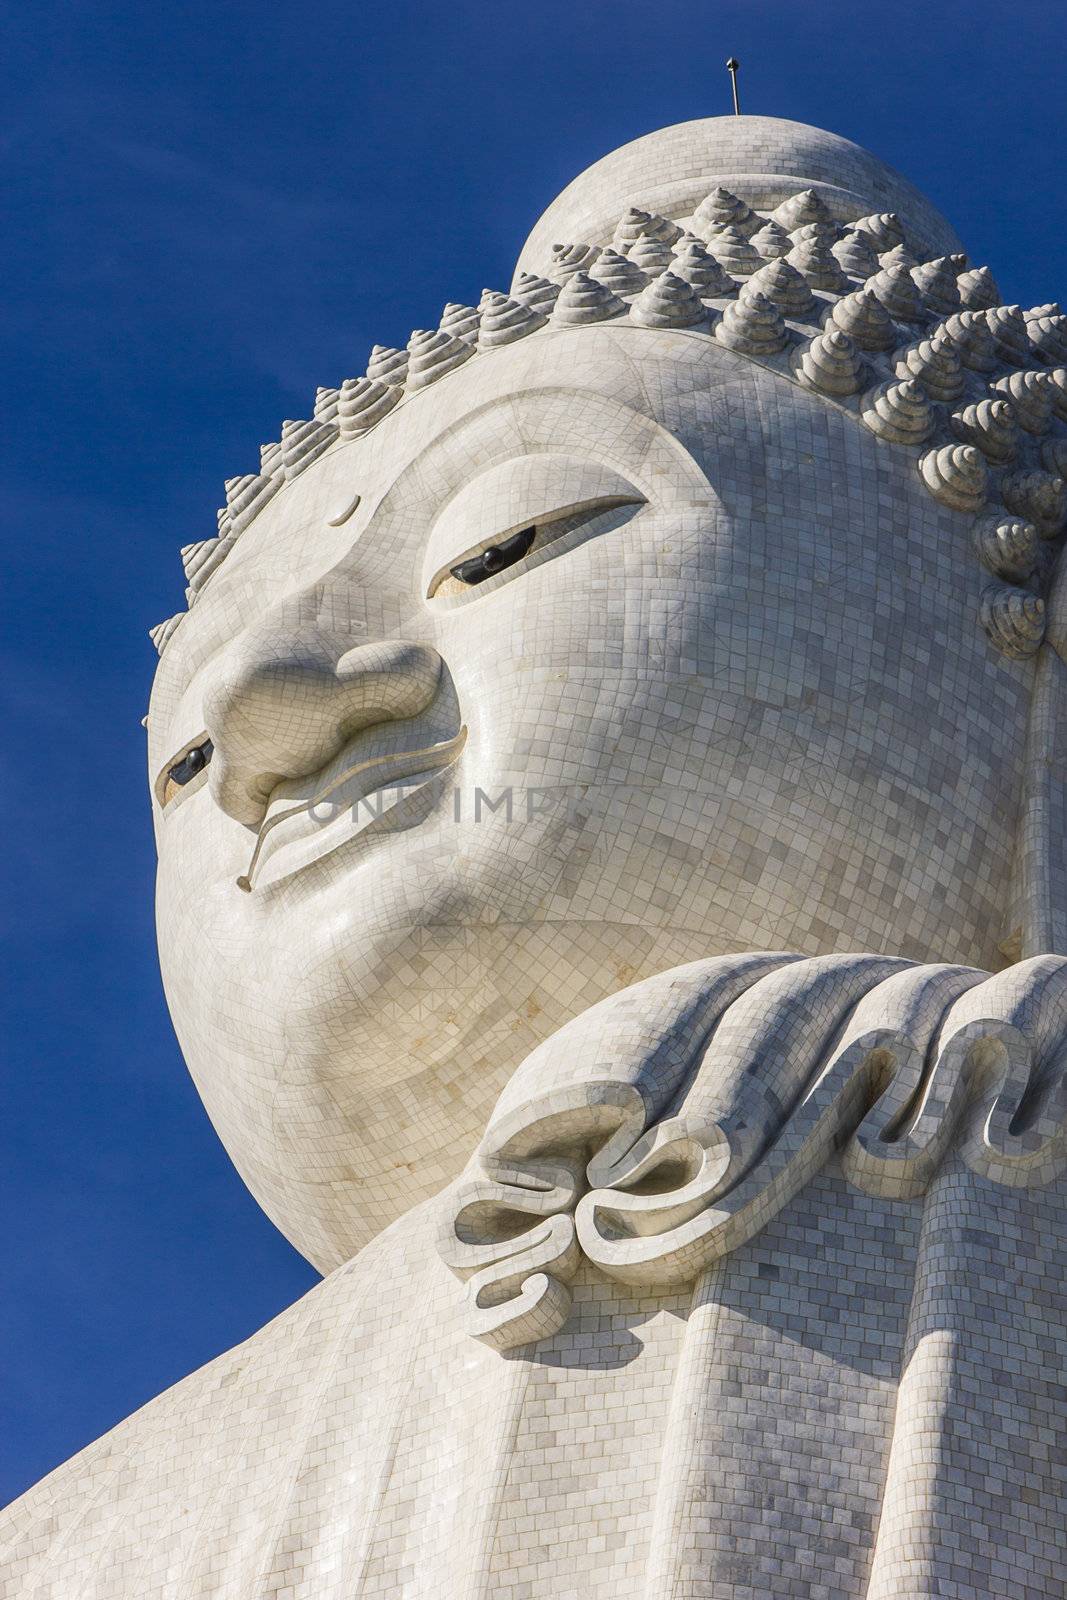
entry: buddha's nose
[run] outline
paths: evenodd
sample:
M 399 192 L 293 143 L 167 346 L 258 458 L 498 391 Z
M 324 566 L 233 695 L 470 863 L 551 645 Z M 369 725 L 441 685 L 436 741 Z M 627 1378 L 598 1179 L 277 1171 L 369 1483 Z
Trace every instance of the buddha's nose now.
M 276 613 L 247 634 L 225 660 L 205 699 L 205 724 L 214 746 L 209 785 L 216 801 L 227 814 L 245 824 L 258 825 L 274 787 L 283 780 L 304 777 L 321 769 L 353 735 L 370 726 L 417 715 L 433 701 L 441 677 L 442 659 L 432 647 L 403 640 L 387 640 L 355 646 L 313 622 Z

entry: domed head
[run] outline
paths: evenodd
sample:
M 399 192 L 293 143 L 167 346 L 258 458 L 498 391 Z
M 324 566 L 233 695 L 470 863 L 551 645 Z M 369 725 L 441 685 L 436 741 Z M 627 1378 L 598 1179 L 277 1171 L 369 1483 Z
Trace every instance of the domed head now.
M 610 238 L 618 219 L 632 206 L 673 218 L 689 218 L 720 188 L 756 212 L 769 214 L 799 194 L 814 193 L 834 219 L 847 222 L 870 215 L 898 214 L 906 220 L 910 236 L 924 256 L 949 255 L 963 248 L 953 228 L 922 193 L 900 173 L 852 141 L 822 129 L 784 119 L 745 115 L 698 119 L 656 130 L 609 153 L 575 178 L 543 213 L 519 254 L 518 271 L 545 272 L 554 242 L 580 240 L 601 243 Z
M 997 656 L 975 621 L 983 583 L 966 514 L 935 500 L 917 466 L 917 449 L 875 431 L 889 355 L 856 351 L 853 392 L 817 392 L 834 341 L 811 350 L 834 298 L 815 289 L 808 325 L 761 313 L 778 344 L 745 354 L 746 304 L 736 291 L 705 299 L 682 278 L 626 299 L 597 282 L 594 262 L 560 293 L 528 285 L 529 303 L 484 301 L 482 335 L 414 336 L 403 389 L 366 381 L 320 395 L 318 427 L 289 426 L 263 477 L 232 481 L 222 550 L 188 556 L 199 592 L 162 652 L 149 721 L 151 775 L 159 843 L 158 934 L 167 993 L 183 1050 L 219 1132 L 264 1209 L 319 1267 L 329 1268 L 464 1165 L 500 1089 L 523 1056 L 572 1015 L 633 980 L 686 960 L 739 949 L 869 950 L 989 962 L 1004 923 L 1029 666 Z M 404 381 L 404 360 L 380 352 L 376 370 Z

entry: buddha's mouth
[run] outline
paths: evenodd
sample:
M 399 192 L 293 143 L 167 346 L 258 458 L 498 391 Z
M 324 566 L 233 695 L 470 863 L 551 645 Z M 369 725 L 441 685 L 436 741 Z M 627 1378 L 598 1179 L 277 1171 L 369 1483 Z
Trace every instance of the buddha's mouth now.
M 452 737 L 415 748 L 372 755 L 366 754 L 367 736 L 359 735 L 327 768 L 309 779 L 288 781 L 277 786 L 266 811 L 246 873 L 235 880 L 239 888 L 248 893 L 267 876 L 271 882 L 314 863 L 385 816 L 391 814 L 455 763 L 466 744 L 467 729 L 464 724 Z

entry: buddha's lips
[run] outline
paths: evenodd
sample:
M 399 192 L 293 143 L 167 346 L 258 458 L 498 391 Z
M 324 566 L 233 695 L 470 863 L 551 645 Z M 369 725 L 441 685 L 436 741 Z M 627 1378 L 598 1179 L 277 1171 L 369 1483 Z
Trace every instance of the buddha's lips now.
M 360 759 L 329 776 L 316 775 L 314 792 L 301 800 L 289 793 L 272 800 L 259 831 L 247 872 L 236 880 L 237 886 L 246 892 L 252 891 L 257 870 L 262 866 L 264 850 L 272 854 L 268 842 L 281 825 L 304 816 L 311 824 L 305 838 L 337 818 L 331 817 L 319 822 L 311 818 L 314 808 L 331 800 L 353 810 L 372 795 L 422 777 L 436 776 L 458 758 L 466 742 L 468 728 L 464 725 L 451 738 L 418 748 Z

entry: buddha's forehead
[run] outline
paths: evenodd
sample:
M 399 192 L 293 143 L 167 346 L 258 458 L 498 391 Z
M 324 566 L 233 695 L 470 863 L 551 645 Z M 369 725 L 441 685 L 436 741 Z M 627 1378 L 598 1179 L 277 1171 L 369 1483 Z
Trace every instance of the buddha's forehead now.
M 434 522 L 473 481 L 489 477 L 497 464 L 527 455 L 581 460 L 626 477 L 647 501 L 714 502 L 722 472 L 717 453 L 724 448 L 731 463 L 755 462 L 768 451 L 795 454 L 804 430 L 779 426 L 775 375 L 685 332 L 619 328 L 548 332 L 540 340 L 492 352 L 409 400 L 361 438 L 339 442 L 271 501 L 238 540 L 222 568 L 185 618 L 161 661 L 153 692 L 150 728 L 172 744 L 174 716 L 219 654 L 281 601 L 337 583 L 366 584 L 393 597 L 395 611 L 420 605 L 409 576 Z M 794 400 L 825 424 L 831 414 L 799 393 Z

